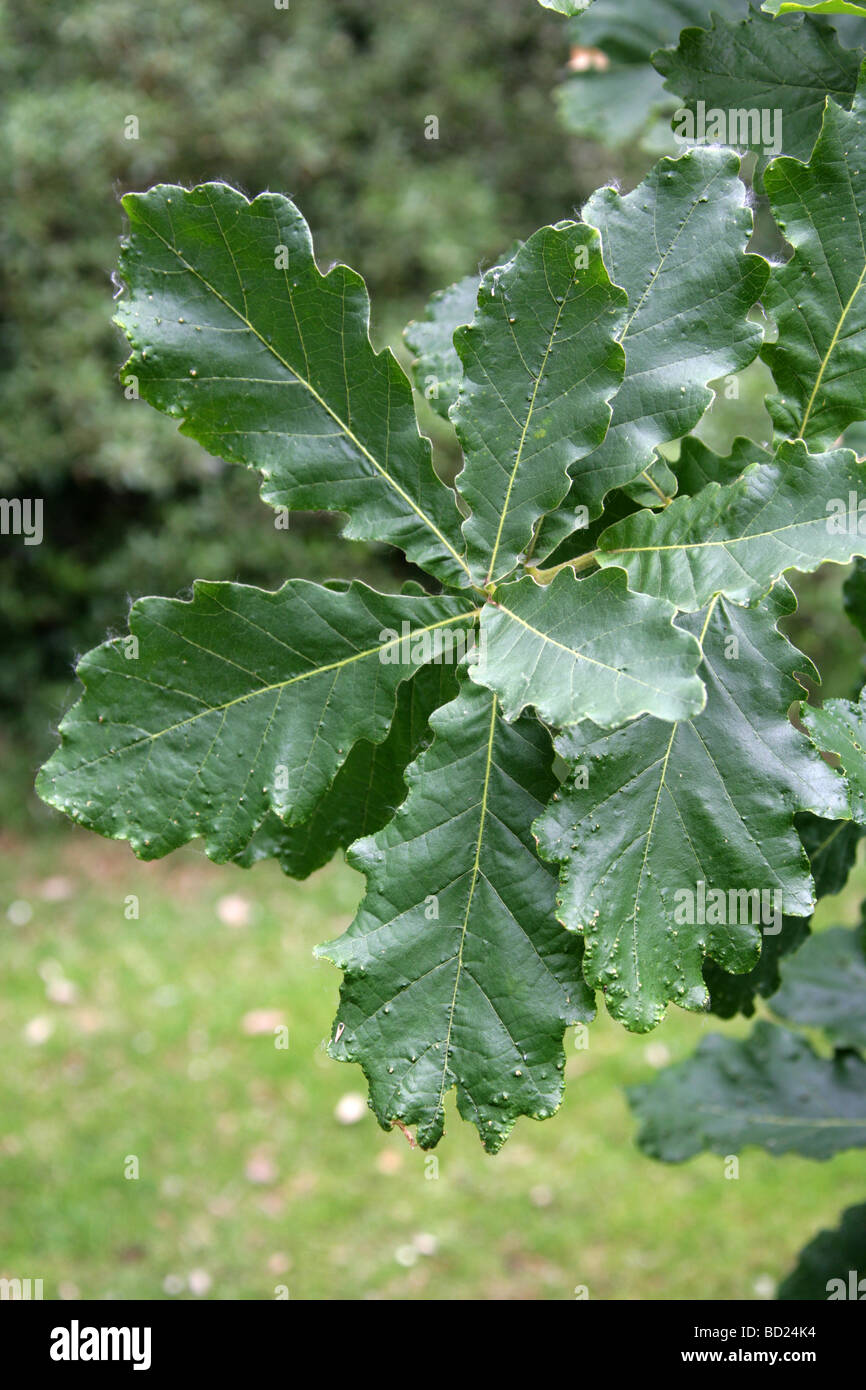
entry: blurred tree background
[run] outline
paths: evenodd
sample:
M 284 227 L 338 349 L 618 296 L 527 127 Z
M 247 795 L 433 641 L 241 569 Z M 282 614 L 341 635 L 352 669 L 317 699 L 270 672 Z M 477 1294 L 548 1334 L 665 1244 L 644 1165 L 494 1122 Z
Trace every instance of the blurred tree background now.
M 475 0 L 442 0 L 435 6 L 360 0 L 294 0 L 283 10 L 269 0 L 97 0 L 24 6 L 0 0 L 0 277 L 0 494 L 44 499 L 46 542 L 36 547 L 5 537 L 0 548 L 0 706 L 6 728 L 7 815 L 54 738 L 52 730 L 72 694 L 74 657 L 124 625 L 128 600 L 147 592 L 183 594 L 196 576 L 228 578 L 273 587 L 289 574 L 318 579 L 356 574 L 389 587 L 406 569 L 392 552 L 339 541 L 334 517 L 293 516 L 288 534 L 259 500 L 254 476 L 210 458 L 143 402 L 125 400 L 116 373 L 126 353 L 112 323 L 112 274 L 123 224 L 118 195 L 157 183 L 225 179 L 251 195 L 268 188 L 292 195 L 311 224 L 321 266 L 343 259 L 362 272 L 371 288 L 375 340 L 399 347 L 400 330 L 435 290 L 489 262 L 544 221 L 566 217 L 611 170 L 611 155 L 561 132 L 552 93 L 563 72 L 569 44 L 563 23 L 530 0 L 503 0 L 483 23 Z M 425 138 L 425 120 L 438 117 L 438 139 Z

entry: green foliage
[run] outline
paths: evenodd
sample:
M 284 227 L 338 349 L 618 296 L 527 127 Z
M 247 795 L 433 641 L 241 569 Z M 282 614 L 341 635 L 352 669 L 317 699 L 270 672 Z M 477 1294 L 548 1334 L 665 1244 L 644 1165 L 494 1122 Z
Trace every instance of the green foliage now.
M 858 152 L 866 111 L 853 86 L 862 54 L 841 49 L 824 21 L 767 20 L 756 14 L 685 32 L 678 51 L 701 81 L 723 69 L 721 43 L 759 35 L 726 88 L 729 103 L 757 90 L 778 103 L 808 164 L 783 156 L 765 174 L 775 237 L 788 236 L 794 253 L 782 268 L 747 250 L 754 226 L 736 152 L 702 147 L 660 161 L 631 193 L 599 189 L 577 219 L 546 224 L 480 276 L 455 281 L 407 331 L 414 381 L 459 468 L 451 488 L 418 426 L 411 384 L 394 355 L 371 346 L 366 286 L 346 265 L 320 270 L 305 220 L 282 194 L 247 197 L 223 183 L 160 186 L 128 198 L 119 318 L 133 349 L 122 378 L 214 455 L 254 470 L 272 508 L 340 512 L 346 538 L 396 547 L 423 579 L 392 595 L 364 585 L 287 580 L 278 590 L 199 582 L 190 601 L 143 599 L 131 609 L 131 634 L 95 650 L 78 667 L 86 693 L 63 722 L 61 746 L 39 778 L 41 795 L 77 820 L 154 858 L 198 835 L 211 857 L 247 866 L 269 857 L 303 878 L 341 846 L 368 886 L 350 929 L 320 950 L 345 971 L 330 1055 L 362 1065 L 380 1125 L 415 1126 L 423 1148 L 442 1138 L 447 1093 L 495 1152 L 520 1116 L 547 1117 L 561 1101 L 564 1028 L 591 1022 L 599 989 L 610 1014 L 638 1033 L 657 1025 L 671 1002 L 694 1011 L 750 1014 L 762 998 L 799 1028 L 822 1024 L 841 1050 L 828 1059 L 795 1031 L 761 1021 L 749 1039 L 716 1038 L 635 1096 L 646 1151 L 671 1161 L 751 1144 L 817 1158 L 866 1143 L 866 1067 L 853 1023 L 863 984 L 854 941 L 808 934 L 817 897 L 845 882 L 862 830 L 862 708 L 835 701 L 788 716 L 819 672 L 779 629 L 797 610 L 785 576 L 866 555 L 859 519 L 865 464 L 837 438 L 866 420 L 859 321 L 863 264 Z M 727 453 L 692 434 L 759 356 L 774 375 L 773 439 L 753 441 L 733 427 Z M 692 5 L 654 5 L 609 42 L 628 67 Z M 611 8 L 599 0 L 579 22 L 601 34 Z M 779 333 L 771 346 L 755 305 L 763 299 Z M 857 581 L 847 595 L 853 618 L 864 623 Z
M 258 504 L 253 479 L 234 474 L 117 383 L 123 341 L 112 326 L 109 278 L 121 229 L 117 195 L 168 180 L 186 185 L 221 178 L 244 190 L 289 189 L 297 195 L 316 230 L 322 270 L 341 255 L 363 265 L 377 298 L 377 344 L 393 340 L 432 289 L 491 261 L 516 236 L 563 215 L 593 185 L 559 137 L 549 95 L 562 61 L 562 22 L 523 0 L 501 0 L 494 24 L 480 24 L 474 0 L 446 0 L 435 10 L 383 0 L 374 7 L 352 0 L 278 10 L 267 0 L 188 0 L 180 15 L 174 0 L 76 0 L 74 7 L 26 7 L 0 0 L 0 493 L 45 499 L 46 544 L 31 548 L 0 540 L 0 706 L 30 764 L 50 746 L 51 730 L 67 699 L 74 657 L 125 623 L 129 595 L 186 593 L 198 575 L 275 587 L 288 572 L 317 580 L 357 576 L 386 589 L 407 574 L 399 556 L 380 547 L 340 546 L 329 514 L 298 514 L 287 535 Z M 425 138 L 425 120 L 438 114 L 439 140 Z
M 652 63 L 665 78 L 665 87 L 683 99 L 685 109 L 695 115 L 698 102 L 702 102 L 707 125 L 706 138 L 765 155 L 784 153 L 798 159 L 807 159 L 819 133 L 827 94 L 846 107 L 850 107 L 861 62 L 859 52 L 842 48 L 831 31 L 807 18 L 781 25 L 752 9 L 746 19 L 731 20 L 714 13 L 708 28 L 685 28 L 675 49 L 655 52 Z M 721 132 L 711 125 L 713 110 L 723 114 Z M 674 120 L 674 131 L 685 127 L 681 119 Z
M 478 292 L 478 277 L 468 276 L 446 289 L 433 295 L 427 307 L 423 320 L 409 324 L 404 331 L 404 340 L 414 355 L 412 377 L 417 390 L 423 393 L 436 412 L 446 420 L 459 392 L 463 369 L 453 341 L 455 331 L 459 326 L 470 323 L 474 315 Z
M 588 718 L 612 728 L 647 712 L 668 719 L 687 717 L 702 710 L 706 694 L 696 672 L 701 656 L 700 646 L 689 634 L 673 626 L 674 607 L 629 591 L 622 574 L 596 574 L 580 581 L 566 568 L 544 589 L 530 577 L 495 589 L 481 615 L 482 650 L 472 677 L 498 693 L 506 718 L 513 719 L 529 705 L 553 726 L 567 726 Z
M 450 597 L 384 596 L 358 583 L 339 591 L 294 579 L 274 593 L 238 585 L 198 581 L 191 602 L 145 598 L 131 608 L 130 636 L 99 647 L 79 664 L 78 673 L 88 692 L 62 723 L 63 745 L 41 772 L 38 788 L 44 799 L 99 833 L 128 840 L 142 858 L 158 858 L 197 835 L 204 837 L 208 854 L 218 862 L 242 853 L 262 821 L 273 811 L 289 826 L 310 817 L 356 741 L 382 742 L 393 719 L 397 688 L 413 671 L 411 654 L 415 643 L 472 620 L 470 605 Z M 411 651 L 408 663 L 395 659 L 404 640 Z
M 584 224 L 572 223 L 541 229 L 526 242 L 506 266 L 493 268 L 482 280 L 472 323 L 455 331 L 454 342 L 464 370 L 460 390 L 451 414 L 466 461 L 455 482 L 471 513 L 463 526 L 470 571 L 477 584 L 491 584 L 510 574 L 531 543 L 537 522 L 561 503 L 569 489 L 570 469 L 603 441 L 611 418 L 610 401 L 622 382 L 626 358 L 618 339 L 626 320 L 627 295 L 612 285 L 602 257 L 600 237 Z M 576 375 L 568 343 L 580 342 L 580 374 Z
M 543 527 L 536 547 L 545 555 L 563 538 L 569 512 L 583 504 L 596 517 L 609 489 L 627 484 L 651 466 L 655 448 L 690 433 L 714 399 L 708 382 L 748 366 L 762 343 L 759 327 L 747 321 L 749 311 L 764 289 L 768 270 L 762 258 L 744 254 L 752 228 L 736 156 L 720 150 L 692 150 L 676 160 L 662 160 L 632 193 L 623 198 L 611 188 L 597 191 L 584 210 L 584 217 L 600 231 L 611 278 L 627 290 L 630 309 L 619 336 L 626 353 L 626 371 L 622 386 L 614 398 L 611 424 L 603 443 L 571 471 L 573 484 L 567 507 Z
M 625 7 L 620 0 L 596 0 L 589 11 L 575 19 L 570 30 L 579 54 L 589 53 L 589 62 L 579 62 L 576 75 L 569 77 L 557 91 L 560 113 L 566 128 L 581 135 L 600 139 L 613 146 L 639 141 L 652 145 L 654 118 L 670 115 L 678 104 L 676 98 L 666 94 L 660 74 L 650 65 L 650 56 L 658 47 L 673 43 L 684 26 L 706 22 L 708 7 L 704 0 L 641 0 L 641 4 Z M 740 16 L 747 8 L 747 0 L 716 0 L 712 10 L 723 15 Z
M 866 692 L 862 692 L 858 703 L 844 700 L 828 700 L 821 709 L 807 708 L 802 709 L 802 718 L 815 743 L 822 751 L 836 756 L 846 779 L 851 818 L 860 825 L 866 825 Z
M 275 858 L 290 877 L 304 879 L 331 860 L 340 849 L 386 825 L 406 796 L 405 769 L 429 743 L 428 722 L 433 711 L 456 695 L 457 686 L 452 665 L 425 665 L 398 687 L 395 714 L 387 735 L 380 744 L 358 739 L 342 764 L 326 794 L 322 796 L 310 817 L 299 824 L 288 826 L 274 811 L 267 814 L 247 846 L 235 856 L 233 861 L 247 868 L 260 861 Z
M 743 604 L 759 599 L 779 575 L 790 568 L 808 572 L 829 559 L 841 564 L 866 553 L 866 537 L 850 526 L 844 513 L 849 495 L 866 484 L 866 468 L 851 451 L 839 450 L 826 454 L 811 454 L 800 440 L 781 444 L 773 464 L 750 464 L 740 479 L 724 486 L 711 482 L 695 496 L 679 498 L 661 513 L 643 511 L 616 523 L 600 536 L 597 563 L 624 567 L 633 589 L 667 599 L 686 612 L 702 608 L 715 594 L 724 594 Z M 833 525 L 835 503 L 844 507 L 839 525 Z
M 829 100 L 819 140 L 807 165 L 785 157 L 771 164 L 764 181 L 776 219 L 795 251 L 788 263 L 773 270 L 765 302 L 778 327 L 778 341 L 765 347 L 763 355 L 782 393 L 767 402 L 777 430 L 805 440 L 814 448 L 828 447 L 848 425 L 862 418 L 860 402 L 866 381 L 862 359 L 866 318 L 864 230 L 866 226 L 866 78 L 864 74 L 849 113 Z
M 361 277 L 339 264 L 323 277 L 314 262 L 309 228 L 291 203 L 278 195 L 263 195 L 252 202 L 222 185 L 206 185 L 190 193 L 168 185 L 123 200 L 131 231 L 121 259 L 121 271 L 133 289 L 116 318 L 134 347 L 122 377 L 135 380 L 145 401 L 183 421 L 182 429 L 216 455 L 259 469 L 264 500 L 290 510 L 340 510 L 349 516 L 347 536 L 389 542 L 448 583 L 467 570 L 457 551 L 459 519 L 455 498 L 433 471 L 429 441 L 419 435 L 409 382 L 389 349 L 377 354 L 369 341 L 369 303 Z

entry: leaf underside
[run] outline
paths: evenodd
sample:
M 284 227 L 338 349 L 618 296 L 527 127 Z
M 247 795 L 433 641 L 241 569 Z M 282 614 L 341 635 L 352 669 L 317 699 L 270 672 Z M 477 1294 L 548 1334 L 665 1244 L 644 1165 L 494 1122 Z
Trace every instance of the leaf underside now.
M 390 820 L 406 795 L 405 770 L 429 740 L 429 719 L 434 710 L 454 697 L 457 687 L 454 665 L 433 664 L 421 667 L 417 673 L 398 687 L 396 712 L 386 739 L 377 745 L 363 740 L 356 742 L 327 792 L 322 796 L 311 816 L 300 824 L 286 825 L 273 811 L 265 819 L 249 843 L 232 861 L 246 868 L 269 857 L 277 859 L 285 874 L 301 880 L 330 861 L 338 850 L 347 848 L 353 841 L 378 830 Z

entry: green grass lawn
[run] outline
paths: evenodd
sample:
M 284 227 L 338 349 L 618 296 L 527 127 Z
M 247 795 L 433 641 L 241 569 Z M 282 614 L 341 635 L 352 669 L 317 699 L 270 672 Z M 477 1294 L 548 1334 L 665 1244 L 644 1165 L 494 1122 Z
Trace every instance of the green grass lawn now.
M 544 1123 L 522 1120 L 499 1156 L 486 1158 L 476 1134 L 452 1109 L 435 1162 L 396 1133 L 382 1133 L 368 1109 L 355 1124 L 341 1123 L 335 1112 L 346 1093 L 364 1093 L 361 1071 L 329 1060 L 324 1049 L 337 999 L 339 972 L 312 957 L 312 947 L 344 929 L 361 894 L 362 878 L 340 863 L 297 885 L 269 864 L 249 872 L 212 865 L 192 847 L 159 864 L 139 864 L 127 847 L 74 831 L 2 840 L 0 870 L 3 1065 L 0 1086 L 0 1276 L 43 1278 L 45 1298 L 273 1298 L 283 1284 L 292 1298 L 571 1299 L 580 1284 L 596 1299 L 766 1298 L 803 1243 L 866 1193 L 862 1155 L 852 1152 L 823 1165 L 746 1150 L 737 1181 L 725 1180 L 723 1159 L 707 1155 L 680 1167 L 664 1167 L 640 1156 L 622 1087 L 651 1077 L 655 1066 L 688 1054 L 707 1029 L 746 1030 L 675 1010 L 650 1037 L 632 1037 L 603 1015 L 582 1052 L 567 1035 L 567 1091 L 560 1114 Z M 822 904 L 821 920 L 855 921 L 863 870 L 841 899 Z M 288 1049 L 275 1047 L 274 1026 L 288 1026 Z M 139 898 L 139 919 L 124 916 L 129 894 Z

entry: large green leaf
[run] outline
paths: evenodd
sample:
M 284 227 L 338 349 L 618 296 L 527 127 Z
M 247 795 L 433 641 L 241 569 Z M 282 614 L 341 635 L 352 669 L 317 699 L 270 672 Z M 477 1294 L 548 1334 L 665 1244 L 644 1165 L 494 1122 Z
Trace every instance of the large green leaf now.
M 542 855 L 561 864 L 558 916 L 566 926 L 583 934 L 586 946 L 584 973 L 591 986 L 604 988 L 608 1009 L 634 1031 L 647 1031 L 661 1020 L 668 1000 L 697 1011 L 706 1007 L 708 997 L 700 966 L 706 954 L 733 974 L 754 968 L 762 929 L 778 927 L 777 911 L 807 917 L 815 904 L 809 862 L 793 823 L 794 812 L 807 809 L 829 818 L 846 816 L 843 783 L 784 715 L 801 688 L 794 676 L 812 666 L 777 630 L 776 623 L 796 607 L 790 589 L 781 581 L 760 607 L 744 609 L 719 599 L 705 615 L 680 619 L 687 630 L 702 635 L 707 704 L 701 715 L 670 724 L 646 716 L 609 735 L 588 722 L 559 736 L 555 747 L 570 766 L 570 777 L 534 827 Z M 710 908 L 712 892 L 725 894 L 722 913 Z
M 632 588 L 668 600 L 687 612 L 700 609 L 718 592 L 740 602 L 752 602 L 766 592 L 776 578 L 790 568 L 810 573 L 826 560 L 846 564 L 853 556 L 866 554 L 866 534 L 860 534 L 856 506 L 852 516 L 850 499 L 866 486 L 866 468 L 852 451 L 842 449 L 821 455 L 811 455 L 801 441 L 782 443 L 773 463 L 750 465 L 739 479 L 723 486 L 712 483 L 695 496 L 678 498 L 662 512 L 641 511 L 611 526 L 600 538 L 596 558 L 601 566 L 618 565 L 626 570 Z
M 821 751 L 834 754 L 838 757 L 847 782 L 850 814 L 859 825 L 866 825 L 866 687 L 857 703 L 842 699 L 830 699 L 820 708 L 804 705 L 801 711 L 802 722 Z
M 825 930 L 810 938 L 799 952 L 782 965 L 782 986 L 772 1000 L 773 1011 L 793 1023 L 822 1028 L 835 1047 L 864 1048 L 866 1043 L 866 940 L 862 926 L 856 929 L 838 927 Z
M 434 709 L 454 698 L 457 688 L 455 668 L 452 664 L 426 665 L 398 688 L 396 713 L 385 741 L 376 744 L 363 740 L 356 743 L 310 818 L 298 825 L 287 825 L 273 812 L 267 816 L 249 844 L 233 861 L 246 868 L 269 857 L 277 859 L 285 873 L 301 880 L 330 860 L 339 849 L 346 848 L 353 841 L 382 828 L 392 817 L 406 795 L 405 770 L 429 742 L 428 720 Z
M 739 159 L 729 151 L 702 149 L 659 162 L 635 191 L 624 197 L 611 188 L 602 188 L 588 201 L 583 217 L 601 232 L 606 263 L 612 279 L 629 293 L 629 314 L 620 337 L 626 352 L 626 375 L 613 403 L 612 422 L 602 445 L 570 468 L 573 483 L 565 509 L 543 526 L 536 548 L 538 555 L 548 554 L 574 526 L 573 513 L 581 504 L 596 516 L 608 491 L 631 481 L 652 463 L 656 446 L 690 433 L 715 397 L 708 382 L 745 367 L 756 356 L 762 341 L 760 328 L 746 317 L 766 283 L 767 265 L 761 258 L 744 253 L 753 226 L 744 187 L 738 177 Z
M 112 838 L 127 839 L 142 858 L 157 858 L 198 835 L 205 838 L 208 855 L 219 861 L 241 853 L 270 810 L 290 823 L 310 817 L 356 741 L 382 742 L 393 717 L 398 686 L 431 658 L 461 655 L 461 631 L 474 622 L 466 602 L 452 597 L 384 596 L 357 582 L 342 592 L 294 579 L 274 593 L 231 583 L 196 582 L 192 601 L 142 598 L 130 610 L 130 638 L 113 639 L 84 657 L 77 670 L 86 692 L 61 723 L 62 744 L 41 772 L 36 786 L 42 798 L 82 824 Z
M 697 672 L 701 650 L 693 635 L 673 626 L 674 607 L 630 592 L 622 572 L 601 573 L 579 580 L 566 568 L 545 588 L 529 578 L 498 588 L 482 611 L 480 656 L 470 671 L 474 680 L 498 693 L 506 719 L 513 719 L 531 704 L 547 722 L 560 727 L 588 718 L 605 727 L 615 727 L 646 712 L 671 720 L 699 713 L 706 697 Z
M 778 1287 L 777 1298 L 785 1301 L 862 1300 L 866 1291 L 863 1273 L 866 1268 L 866 1203 L 844 1210 L 839 1226 L 832 1231 L 823 1230 L 801 1250 L 796 1267 Z
M 654 53 L 653 64 L 666 79 L 666 87 L 681 97 L 694 118 L 690 126 L 676 114 L 673 129 L 687 136 L 768 154 L 787 154 L 799 159 L 808 159 L 820 129 L 826 94 L 849 107 L 856 84 L 861 55 L 841 47 L 831 29 L 808 18 L 782 24 L 754 10 L 746 19 L 736 21 L 712 14 L 710 28 L 687 28 L 680 34 L 677 48 Z M 714 123 L 715 112 L 722 118 L 719 130 Z
M 466 457 L 456 485 L 473 512 L 463 525 L 472 572 L 485 585 L 509 574 L 528 545 L 540 516 L 557 507 L 569 490 L 569 466 L 602 443 L 611 415 L 609 401 L 621 383 L 626 357 L 617 340 L 625 320 L 626 294 L 611 283 L 602 258 L 599 234 L 584 224 L 568 222 L 536 231 L 506 265 L 492 268 L 482 279 L 474 322 L 456 331 L 453 340 L 464 369 L 458 400 L 450 412 Z
M 650 54 L 661 45 L 673 42 L 685 26 L 706 20 L 707 0 L 642 0 L 639 6 L 624 7 L 621 0 L 597 0 L 592 9 L 569 26 L 578 49 L 598 49 L 610 65 L 604 68 L 592 67 L 567 79 L 556 92 L 561 117 L 566 127 L 576 133 L 615 146 L 637 140 L 657 115 L 676 106 L 676 97 L 665 92 L 661 76 L 650 65 Z M 740 15 L 746 8 L 746 0 L 715 0 L 713 9 Z
M 275 507 L 346 512 L 346 536 L 390 542 L 446 582 L 467 582 L 456 498 L 433 472 L 429 441 L 419 435 L 410 384 L 390 350 L 375 353 L 369 339 L 369 301 L 362 279 L 342 264 L 322 276 L 315 263 L 309 229 L 293 203 L 278 194 L 262 194 L 252 202 L 224 184 L 213 183 L 190 190 L 164 185 L 123 198 L 131 232 L 120 262 L 128 289 L 116 317 L 134 348 L 124 378 L 136 377 L 141 397 L 182 422 L 181 429 L 215 455 L 254 467 L 263 475 L 262 496 Z
M 630 1088 L 629 1099 L 641 1126 L 637 1143 L 646 1154 L 666 1162 L 682 1162 L 705 1150 L 726 1156 L 754 1144 L 776 1155 L 791 1152 L 822 1161 L 845 1149 L 866 1146 L 866 1062 L 856 1054 L 846 1053 L 829 1060 L 818 1056 L 803 1037 L 762 1020 L 745 1041 L 715 1034 L 703 1039 L 693 1057 L 663 1070 L 650 1085 Z
M 450 408 L 457 398 L 463 373 L 463 368 L 453 343 L 453 335 L 457 327 L 471 323 L 476 310 L 479 286 L 479 276 L 468 276 L 452 286 L 433 295 L 421 320 L 411 322 L 404 331 L 404 340 L 414 355 L 412 372 L 415 385 L 442 418 L 448 419 Z
M 790 260 L 773 269 L 765 298 L 765 306 L 777 323 L 778 341 L 765 347 L 762 354 L 773 373 L 780 395 L 769 398 L 767 406 L 780 433 L 805 438 L 813 448 L 829 447 L 849 424 L 866 418 L 866 198 L 866 77 L 862 78 L 850 111 L 828 100 L 820 136 L 808 165 L 786 157 L 773 162 L 765 174 L 765 185 L 776 219 L 795 251 Z
M 432 1148 L 443 1134 L 445 1096 L 456 1085 L 459 1112 L 476 1124 L 489 1152 L 500 1148 L 519 1114 L 543 1118 L 558 1108 L 563 1082 L 562 1038 L 565 1025 L 592 1017 L 592 998 L 581 979 L 581 941 L 555 923 L 555 878 L 537 857 L 528 827 L 555 785 L 549 737 L 531 717 L 510 725 L 498 717 L 495 696 L 467 682 L 456 700 L 433 714 L 434 743 L 408 770 L 409 793 L 394 820 L 379 833 L 352 846 L 348 860 L 367 875 L 369 890 L 346 935 L 318 950 L 346 971 L 330 1055 L 361 1063 L 370 1084 L 371 1103 L 381 1126 L 416 1124 L 419 1144 Z

